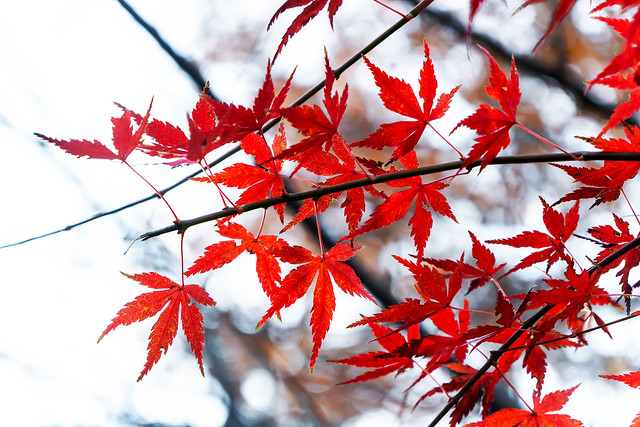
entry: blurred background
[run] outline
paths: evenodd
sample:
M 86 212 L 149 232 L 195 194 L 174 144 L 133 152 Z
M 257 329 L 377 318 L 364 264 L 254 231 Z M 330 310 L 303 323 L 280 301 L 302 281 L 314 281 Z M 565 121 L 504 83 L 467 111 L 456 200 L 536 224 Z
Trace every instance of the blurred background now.
M 311 342 L 309 323 L 310 299 L 304 299 L 258 330 L 253 329 L 269 306 L 253 271 L 255 260 L 249 255 L 210 274 L 195 277 L 192 282 L 204 285 L 219 305 L 203 309 L 206 331 L 204 380 L 180 332 L 171 349 L 139 384 L 134 381 L 145 363 L 148 334 L 154 319 L 116 330 L 96 346 L 96 340 L 121 307 L 144 290 L 120 274 L 155 271 L 179 281 L 179 239 L 175 234 L 135 243 L 139 234 L 169 225 L 173 219 L 164 205 L 154 200 L 50 236 L 0 250 L 0 425 L 225 426 L 317 425 L 321 426 L 426 425 L 446 402 L 442 396 L 428 399 L 411 411 L 419 396 L 436 385 L 426 379 L 407 393 L 403 392 L 418 375 L 415 371 L 355 385 L 335 386 L 364 372 L 325 361 L 380 349 L 366 328 L 344 329 L 351 323 L 378 310 L 374 305 L 339 293 L 336 313 L 313 374 L 308 369 Z M 4 159 L 0 172 L 0 247 L 61 229 L 150 195 L 147 186 L 117 162 L 79 160 L 33 137 L 34 131 L 59 139 L 111 140 L 111 117 L 121 115 L 114 101 L 143 113 L 153 96 L 152 117 L 183 127 L 202 89 L 119 1 L 29 1 L 0 3 L 0 142 Z M 530 53 L 549 23 L 553 10 L 545 2 L 512 15 L 519 5 L 488 0 L 475 19 L 472 38 L 464 40 L 469 6 L 436 1 L 427 11 L 366 56 L 380 68 L 417 86 L 425 38 L 429 44 L 441 94 L 461 84 L 448 115 L 433 124 L 445 136 L 486 97 L 487 61 L 476 45 L 486 47 L 506 71 L 512 54 L 516 57 L 523 95 L 518 120 L 569 151 L 589 148 L 574 136 L 596 136 L 620 94 L 596 87 L 584 96 L 585 82 L 594 77 L 619 49 L 621 42 L 605 25 L 587 16 L 592 3 L 581 0 L 535 56 Z M 181 1 L 130 1 L 128 5 L 207 81 L 222 101 L 250 106 L 281 38 L 296 13 L 287 11 L 267 32 L 266 25 L 283 0 Z M 552 203 L 576 187 L 562 172 L 547 166 L 491 167 L 455 180 L 446 193 L 459 224 L 436 216 L 426 256 L 458 259 L 465 248 L 470 256 L 469 229 L 481 240 L 515 235 L 523 230 L 543 229 L 538 194 Z M 637 320 L 612 327 L 613 341 L 602 332 L 589 335 L 589 348 L 551 352 L 544 394 L 581 383 L 565 410 L 591 426 L 627 425 L 639 410 L 637 391 L 597 377 L 639 369 L 640 345 L 633 338 Z M 349 0 L 337 11 L 332 32 L 324 11 L 289 42 L 272 68 L 277 91 L 296 67 L 288 104 L 324 78 L 324 47 L 335 68 L 398 20 L 398 16 L 370 0 Z M 367 284 L 390 302 L 414 296 L 412 277 L 390 255 L 407 256 L 415 251 L 404 220 L 358 239 L 364 247 L 355 260 Z M 357 141 L 399 117 L 383 108 L 370 72 L 359 62 L 338 79 L 337 87 L 349 83 L 349 108 L 340 130 L 347 141 Z M 179 217 L 184 219 L 221 209 L 219 198 L 205 185 L 189 182 L 166 195 Z M 150 164 L 144 156 L 130 160 L 158 188 L 168 187 L 194 170 Z M 423 165 L 456 160 L 456 154 L 429 128 L 416 150 Z M 186 232 L 186 257 L 188 264 L 217 238 L 211 223 Z M 624 217 L 632 215 L 627 205 L 619 203 L 581 212 L 585 218 L 578 232 L 585 234 L 590 224 L 611 223 L 611 210 Z M 551 148 L 514 129 L 508 154 L 541 153 Z M 539 283 L 545 272 L 529 269 L 502 284 L 509 294 L 524 291 Z M 320 218 L 325 237 L 336 240 L 346 233 L 337 207 Z M 300 224 L 282 236 L 290 242 L 312 248 L 318 237 Z M 474 133 L 459 129 L 448 139 L 465 153 L 473 143 Z M 571 252 L 587 264 L 598 248 L 576 240 Z M 530 400 L 531 379 L 517 370 L 508 377 Z M 524 252 L 494 246 L 498 262 L 516 262 Z M 495 291 L 487 287 L 472 294 L 478 304 L 495 302 Z M 497 397 L 497 405 L 520 404 L 507 388 Z M 598 312 L 607 322 L 622 316 L 622 312 L 604 309 Z M 411 2 L 389 0 L 387 4 L 406 14 Z M 242 219 L 246 228 L 257 230 L 260 214 Z M 276 234 L 283 226 L 271 216 L 265 232 Z M 245 159 L 238 155 L 222 163 L 220 168 Z M 636 183 L 626 189 L 638 203 Z M 608 291 L 620 292 L 614 278 Z M 298 136 L 288 128 L 289 144 Z M 465 420 L 477 420 L 478 409 Z

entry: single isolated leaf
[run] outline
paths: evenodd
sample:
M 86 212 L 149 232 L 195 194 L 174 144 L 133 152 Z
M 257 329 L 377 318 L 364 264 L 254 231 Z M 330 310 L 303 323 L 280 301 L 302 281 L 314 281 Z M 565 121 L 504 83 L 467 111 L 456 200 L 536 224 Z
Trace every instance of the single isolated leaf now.
M 162 311 L 152 328 L 149 338 L 147 361 L 138 379 L 139 382 L 167 350 L 172 343 L 178 329 L 179 320 L 181 320 L 183 330 L 190 347 L 196 358 L 203 377 L 204 371 L 202 360 L 203 354 L 204 335 L 203 318 L 200 310 L 193 302 L 211 307 L 216 303 L 201 286 L 195 285 L 181 286 L 164 276 L 152 272 L 134 275 L 122 274 L 155 291 L 141 294 L 122 308 L 98 339 L 98 343 L 110 332 L 120 325 L 127 325 L 147 319 Z
M 422 99 L 422 105 L 418 100 L 411 86 L 403 80 L 388 75 L 373 64 L 365 56 L 364 60 L 374 77 L 376 84 L 380 90 L 379 95 L 385 107 L 389 110 L 414 120 L 396 122 L 382 125 L 378 130 L 362 141 L 351 144 L 355 146 L 364 146 L 380 150 L 385 147 L 392 147 L 396 148 L 389 163 L 403 156 L 412 151 L 420 139 L 426 127 L 431 126 L 431 122 L 444 116 L 450 105 L 452 99 L 459 87 L 455 87 L 451 92 L 441 94 L 434 106 L 437 86 L 437 82 L 427 43 L 424 41 L 424 49 L 425 59 L 420 75 L 419 83 L 420 85 L 419 94 Z
M 561 259 L 565 261 L 569 266 L 573 266 L 573 259 L 566 248 L 565 244 L 572 234 L 576 230 L 579 218 L 579 205 L 577 201 L 567 214 L 563 215 L 551 207 L 544 199 L 540 198 L 543 205 L 543 220 L 549 234 L 538 231 L 526 231 L 512 238 L 487 240 L 487 243 L 500 244 L 518 248 L 525 247 L 540 249 L 524 258 L 519 263 L 506 273 L 503 277 L 513 272 L 530 266 L 536 263 L 547 261 L 547 271 L 556 262 Z
M 486 104 L 481 104 L 475 113 L 459 122 L 451 133 L 461 126 L 465 126 L 475 131 L 480 135 L 475 138 L 476 144 L 474 144 L 464 164 L 464 167 L 482 158 L 481 170 L 493 160 L 501 150 L 507 147 L 510 142 L 509 132 L 512 126 L 517 124 L 516 115 L 521 95 L 519 87 L 519 78 L 513 57 L 512 57 L 510 78 L 507 78 L 489 52 L 481 48 L 489 58 L 490 64 L 490 86 L 485 87 L 487 94 L 498 102 L 501 108 L 499 109 Z
M 299 246 L 285 246 L 272 252 L 283 261 L 293 264 L 302 264 L 288 274 L 283 280 L 272 299 L 272 304 L 257 326 L 261 326 L 271 317 L 285 308 L 290 306 L 305 295 L 311 284 L 315 281 L 310 323 L 313 340 L 313 347 L 310 362 L 310 368 L 312 372 L 316 362 L 322 342 L 329 329 L 335 307 L 334 283 L 343 291 L 353 296 L 357 295 L 375 302 L 373 298 L 363 286 L 353 269 L 343 262 L 352 257 L 360 248 L 345 244 L 338 244 L 323 255 L 314 256 L 309 250 Z

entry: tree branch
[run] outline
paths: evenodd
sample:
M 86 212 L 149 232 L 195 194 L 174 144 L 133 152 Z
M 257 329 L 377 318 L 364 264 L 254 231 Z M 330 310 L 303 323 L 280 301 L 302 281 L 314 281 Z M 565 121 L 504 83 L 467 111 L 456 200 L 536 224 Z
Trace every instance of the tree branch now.
M 464 160 L 460 160 L 385 174 L 305 191 L 287 194 L 241 205 L 236 208 L 228 208 L 205 215 L 187 220 L 181 220 L 169 226 L 143 234 L 138 239 L 145 240 L 175 231 L 182 233 L 192 226 L 235 215 L 239 212 L 247 212 L 259 209 L 265 209 L 279 204 L 316 198 L 344 191 L 355 188 L 417 176 L 429 175 L 441 172 L 459 170 L 463 168 Z M 577 157 L 581 160 L 640 161 L 640 152 L 599 152 L 579 151 L 572 153 L 554 153 L 527 155 L 503 156 L 495 158 L 489 165 L 522 164 L 575 161 Z M 483 160 L 479 160 L 470 164 L 465 168 L 469 171 L 480 166 Z

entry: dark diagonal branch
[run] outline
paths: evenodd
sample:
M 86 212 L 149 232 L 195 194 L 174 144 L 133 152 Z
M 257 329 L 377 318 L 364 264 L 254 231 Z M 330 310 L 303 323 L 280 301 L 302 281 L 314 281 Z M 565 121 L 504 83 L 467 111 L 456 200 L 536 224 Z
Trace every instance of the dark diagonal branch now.
M 246 212 L 261 209 L 265 209 L 279 204 L 312 199 L 356 188 L 417 176 L 429 175 L 442 172 L 459 170 L 463 168 L 464 160 L 460 160 L 395 172 L 368 178 L 359 179 L 335 185 L 322 187 L 310 190 L 288 194 L 238 206 L 239 211 Z M 521 164 L 562 162 L 582 160 L 640 161 L 640 152 L 596 152 L 580 151 L 571 153 L 556 153 L 507 156 L 496 157 L 489 165 Z M 187 220 L 182 220 L 166 227 L 140 235 L 139 239 L 144 240 L 175 231 L 182 233 L 192 226 L 236 215 L 238 212 L 237 208 L 225 208 L 225 209 L 195 218 Z M 481 166 L 482 159 L 468 165 L 465 169 L 470 170 Z

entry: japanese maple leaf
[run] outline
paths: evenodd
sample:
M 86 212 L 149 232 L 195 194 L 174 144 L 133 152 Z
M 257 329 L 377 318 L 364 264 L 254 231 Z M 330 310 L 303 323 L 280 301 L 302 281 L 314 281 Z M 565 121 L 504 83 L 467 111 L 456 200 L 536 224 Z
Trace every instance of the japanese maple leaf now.
M 326 81 L 324 91 L 323 104 L 327 112 L 326 115 L 316 103 L 312 106 L 304 105 L 280 109 L 279 113 L 305 137 L 302 141 L 286 149 L 275 157 L 279 159 L 288 159 L 299 163 L 291 174 L 295 174 L 300 168 L 314 161 L 319 152 L 332 150 L 345 163 L 351 165 L 356 164 L 351 151 L 338 131 L 339 126 L 346 109 L 348 94 L 348 85 L 345 85 L 342 95 L 338 94 L 332 94 L 335 78 L 325 51 L 325 63 Z
M 187 117 L 190 135 L 188 138 L 181 129 L 169 123 L 155 120 L 148 125 L 146 133 L 156 141 L 142 146 L 143 150 L 150 155 L 170 159 L 180 159 L 172 164 L 186 163 L 197 163 L 203 161 L 207 154 L 228 141 L 221 141 L 221 128 L 216 125 L 216 119 L 214 110 L 208 100 L 208 96 L 203 93 L 199 98 L 190 116 Z
M 282 12 L 292 8 L 306 6 L 303 10 L 294 20 L 283 36 L 281 41 L 274 56 L 274 62 L 277 57 L 290 38 L 315 17 L 316 17 L 328 2 L 328 14 L 331 26 L 333 27 L 333 19 L 338 9 L 342 5 L 342 0 L 287 0 L 274 14 L 267 26 L 268 30 Z
M 390 356 L 412 358 L 416 357 L 429 358 L 428 362 L 422 369 L 418 378 L 411 384 L 410 389 L 423 379 L 430 373 L 450 361 L 454 357 L 457 362 L 463 363 L 467 355 L 470 338 L 467 334 L 470 323 L 469 301 L 465 299 L 462 310 L 456 310 L 458 314 L 457 319 L 453 310 L 441 310 L 429 317 L 434 326 L 447 335 L 431 334 L 421 337 L 417 340 L 409 341 L 398 347 L 391 352 Z
M 255 132 L 261 133 L 262 129 L 268 121 L 279 117 L 278 111 L 282 106 L 289 91 L 295 70 L 291 74 L 289 78 L 276 95 L 271 75 L 271 69 L 272 65 L 270 61 L 267 65 L 266 75 L 262 86 L 255 97 L 252 108 L 225 103 L 214 99 L 210 97 L 206 98 L 213 108 L 220 122 L 221 132 L 221 139 L 228 141 L 238 141 Z
M 338 360 L 328 360 L 332 363 L 338 363 L 367 368 L 373 368 L 372 370 L 357 376 L 347 381 L 339 383 L 338 385 L 347 384 L 366 381 L 381 377 L 393 372 L 399 374 L 412 367 L 414 362 L 412 357 L 408 356 L 399 356 L 394 354 L 395 350 L 408 343 L 414 342 L 420 338 L 419 324 L 414 325 L 408 329 L 406 341 L 399 332 L 393 332 L 390 328 L 373 323 L 368 324 L 375 336 L 377 341 L 386 351 L 369 352 Z
M 628 222 L 614 214 L 613 215 L 615 224 L 617 229 L 610 225 L 602 225 L 591 228 L 588 231 L 594 239 L 587 239 L 598 244 L 603 248 L 595 259 L 597 264 L 635 238 L 630 232 Z M 630 270 L 636 267 L 640 264 L 640 248 L 637 247 L 627 252 L 602 269 L 602 274 L 617 267 L 624 262 L 624 267 L 615 275 L 621 277 L 622 293 L 631 295 L 633 287 L 637 287 L 640 282 L 636 282 L 632 287 L 629 281 Z M 625 297 L 626 306 L 628 314 L 630 311 L 630 296 Z
M 422 263 L 415 263 L 394 255 L 396 260 L 409 269 L 416 281 L 415 288 L 422 300 L 409 298 L 402 302 L 391 306 L 374 315 L 365 317 L 349 326 L 353 327 L 373 323 L 393 323 L 400 322 L 404 324 L 396 330 L 401 330 L 423 321 L 443 310 L 450 310 L 451 302 L 461 288 L 462 280 L 462 273 L 460 268 L 452 274 L 448 281 L 444 275 L 437 270 Z
M 162 311 L 152 328 L 149 338 L 147 361 L 138 379 L 139 382 L 167 350 L 172 343 L 178 329 L 180 319 L 187 340 L 196 358 L 203 376 L 204 370 L 202 362 L 204 337 L 203 317 L 199 309 L 193 302 L 211 307 L 216 303 L 201 286 L 195 285 L 189 285 L 181 286 L 169 279 L 156 273 L 146 273 L 133 275 L 123 274 L 127 277 L 132 279 L 145 286 L 154 289 L 154 291 L 141 294 L 119 311 L 116 316 L 98 339 L 98 343 L 110 332 L 120 325 L 128 325 L 151 317 Z
M 388 185 L 394 187 L 409 187 L 392 194 L 382 203 L 378 205 L 368 219 L 360 228 L 346 236 L 343 240 L 350 239 L 362 234 L 388 226 L 404 217 L 412 205 L 415 207 L 409 223 L 416 248 L 418 258 L 422 257 L 433 225 L 432 210 L 457 222 L 456 218 L 445 196 L 441 192 L 449 185 L 439 181 L 424 183 L 421 177 L 412 177 L 389 182 Z M 418 164 L 407 164 L 408 169 Z M 401 160 L 405 162 L 408 156 L 404 156 Z
M 591 309 L 591 305 L 611 305 L 619 308 L 618 304 L 614 302 L 606 291 L 597 285 L 600 274 L 590 274 L 587 269 L 578 274 L 570 267 L 565 272 L 566 280 L 556 279 L 544 279 L 545 284 L 550 285 L 550 289 L 537 290 L 531 293 L 529 309 L 535 309 L 550 304 L 554 306 L 544 317 L 552 324 L 559 320 L 564 320 L 573 332 L 578 332 L 585 328 L 590 327 L 592 322 L 602 327 L 605 322 Z M 611 337 L 606 325 L 603 330 Z
M 219 221 L 217 225 L 219 235 L 232 240 L 224 240 L 213 244 L 205 248 L 205 253 L 193 263 L 185 273 L 188 276 L 209 271 L 220 268 L 236 259 L 241 254 L 247 252 L 256 256 L 256 269 L 258 277 L 264 291 L 269 297 L 273 297 L 277 289 L 280 278 L 281 269 L 278 261 L 272 253 L 275 249 L 288 245 L 285 241 L 275 236 L 269 235 L 256 236 L 237 223 L 226 223 Z M 236 240 L 241 240 L 237 244 Z
M 535 427 L 543 426 L 550 427 L 578 427 L 583 426 L 582 422 L 576 420 L 565 414 L 550 414 L 550 412 L 555 412 L 561 410 L 568 401 L 569 397 L 578 386 L 577 385 L 569 389 L 554 392 L 547 394 L 541 401 L 539 394 L 535 392 L 533 394 L 533 408 L 523 409 L 510 408 L 502 409 L 483 419 L 482 421 L 469 424 L 465 427 L 502 427 L 506 426 Z
M 629 98 L 627 101 L 617 105 L 614 110 L 607 123 L 602 129 L 598 135 L 599 137 L 605 134 L 608 130 L 621 123 L 625 120 L 630 117 L 640 109 L 640 90 L 634 90 L 629 94 Z
M 526 231 L 512 238 L 487 240 L 487 243 L 500 244 L 518 248 L 527 247 L 535 248 L 540 250 L 533 253 L 524 258 L 515 266 L 506 273 L 503 277 L 513 272 L 530 266 L 536 263 L 547 261 L 547 271 L 556 262 L 561 259 L 565 261 L 569 266 L 573 265 L 573 260 L 569 253 L 566 249 L 565 244 L 577 228 L 579 217 L 579 203 L 576 201 L 573 207 L 564 216 L 547 204 L 547 202 L 540 198 L 543 205 L 543 220 L 549 234 L 538 231 Z
M 131 112 L 125 110 L 120 118 L 111 118 L 113 126 L 112 130 L 115 152 L 97 140 L 92 141 L 71 139 L 72 140 L 57 140 L 35 132 L 36 136 L 49 142 L 53 143 L 68 153 L 78 157 L 86 157 L 94 159 L 119 160 L 125 162 L 132 151 L 137 148 L 147 127 L 147 122 L 149 118 L 152 101 L 145 116 L 140 116 L 139 124 L 138 128 L 134 131 L 131 125 L 131 120 L 132 116 Z
M 351 145 L 358 146 L 365 146 L 380 149 L 387 146 L 395 148 L 389 163 L 413 150 L 421 137 L 427 125 L 433 128 L 431 122 L 444 116 L 449 108 L 452 99 L 459 87 L 454 88 L 451 92 L 440 95 L 436 104 L 434 105 L 437 87 L 437 82 L 427 43 L 424 41 L 424 52 L 426 59 L 423 63 L 419 81 L 420 86 L 419 94 L 423 101 L 421 105 L 410 85 L 403 80 L 388 75 L 373 64 L 365 56 L 364 60 L 374 76 L 375 82 L 380 90 L 379 95 L 385 106 L 389 110 L 413 119 L 409 121 L 400 121 L 388 124 L 384 124 L 374 133 L 362 141 Z
M 469 234 L 472 240 L 472 255 L 476 260 L 476 267 L 466 263 L 462 264 L 463 279 L 472 279 L 467 293 L 468 293 L 494 279 L 495 274 L 505 266 L 505 263 L 496 266 L 495 255 L 485 246 L 481 243 L 473 233 L 469 231 Z M 450 272 L 454 271 L 460 267 L 460 262 L 447 259 L 424 258 L 428 263 L 442 270 Z
M 360 248 L 345 244 L 338 244 L 322 255 L 315 256 L 308 250 L 299 246 L 289 246 L 276 249 L 272 252 L 283 261 L 293 264 L 302 264 L 292 271 L 282 280 L 281 284 L 272 299 L 272 304 L 257 326 L 259 327 L 275 314 L 285 308 L 290 306 L 305 295 L 311 285 L 315 280 L 310 322 L 313 340 L 313 347 L 310 362 L 310 370 L 312 371 L 318 356 L 321 345 L 329 329 L 335 308 L 335 297 L 333 287 L 333 282 L 345 293 L 359 296 L 376 302 L 363 286 L 353 269 L 343 262 L 352 257 Z
M 592 208 L 604 202 L 610 202 L 618 199 L 624 183 L 635 177 L 640 169 L 640 163 L 635 161 L 605 161 L 603 166 L 596 168 L 577 167 L 566 165 L 554 165 L 564 171 L 577 181 L 585 185 L 562 197 L 556 204 L 566 201 L 584 199 L 595 199 Z M 599 137 L 587 139 L 593 146 L 602 151 L 621 152 L 640 152 L 640 129 L 635 126 L 629 126 L 624 128 L 627 139 L 619 138 L 604 139 Z
M 263 166 L 258 166 L 241 163 L 237 163 L 226 168 L 213 176 L 213 182 L 230 187 L 245 189 L 236 202 L 237 205 L 245 204 L 283 195 L 286 191 L 283 180 L 280 174 L 282 166 L 282 160 L 274 160 L 266 161 L 283 150 L 285 143 L 284 129 L 282 128 L 273 140 L 272 152 L 263 137 L 254 133 L 247 134 L 241 142 L 241 145 L 247 153 L 256 155 L 256 163 L 259 159 L 264 161 Z M 274 205 L 274 207 L 282 222 L 284 218 L 284 204 Z M 210 182 L 210 178 L 199 178 L 198 181 Z
M 637 10 L 632 19 L 617 19 L 606 17 L 595 18 L 606 23 L 626 40 L 623 50 L 611 60 L 609 64 L 588 84 L 587 91 L 595 84 L 600 84 L 622 90 L 631 90 L 628 101 L 622 103 L 616 106 L 606 125 L 602 129 L 598 136 L 602 136 L 609 130 L 634 114 L 640 107 L 640 93 L 638 89 L 640 78 L 639 56 L 638 52 L 640 35 L 640 10 Z M 603 2 L 591 12 L 619 3 L 620 2 Z M 628 7 L 629 3 L 620 5 L 624 8 Z
M 507 147 L 510 142 L 509 130 L 517 123 L 516 114 L 521 95 L 519 87 L 519 78 L 513 57 L 512 57 L 510 78 L 507 78 L 489 52 L 482 48 L 489 58 L 490 64 L 490 86 L 485 87 L 487 94 L 492 98 L 499 102 L 501 109 L 496 108 L 486 104 L 481 104 L 475 113 L 459 122 L 451 133 L 461 126 L 465 126 L 475 131 L 480 135 L 474 139 L 476 141 L 464 163 L 463 167 L 482 159 L 481 170 L 493 160 L 501 150 Z

